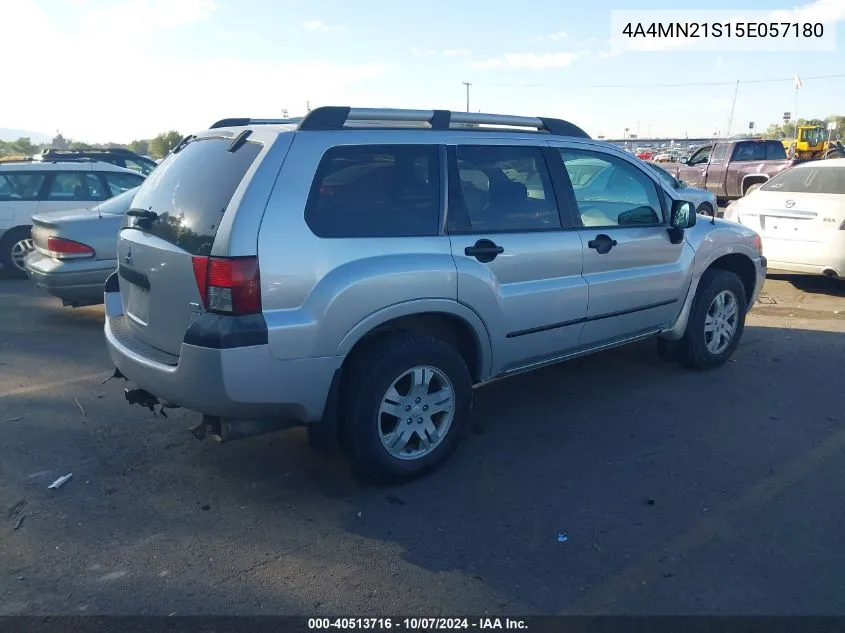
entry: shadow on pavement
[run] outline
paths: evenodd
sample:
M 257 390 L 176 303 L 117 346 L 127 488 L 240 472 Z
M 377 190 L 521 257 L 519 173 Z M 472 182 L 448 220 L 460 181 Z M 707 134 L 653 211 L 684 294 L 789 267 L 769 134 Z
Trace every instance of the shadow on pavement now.
M 804 275 L 784 273 L 770 273 L 767 276 L 768 279 L 788 282 L 797 289 L 807 293 L 816 294 L 821 294 L 836 297 L 845 297 L 845 280 L 831 278 L 818 275 Z
M 0 457 L 0 513 L 26 498 L 27 522 L 16 532 L 13 517 L 5 517 L 0 553 L 9 573 L 0 575 L 0 591 L 17 612 L 155 613 L 208 614 L 267 613 L 490 613 L 845 614 L 845 597 L 838 552 L 844 544 L 845 507 L 830 500 L 845 498 L 845 483 L 840 472 L 845 444 L 841 373 L 845 334 L 749 326 L 733 360 L 718 370 L 701 373 L 660 361 L 651 344 L 636 345 L 513 378 L 479 390 L 471 432 L 451 461 L 430 477 L 392 488 L 367 487 L 352 479 L 344 462 L 311 455 L 302 429 L 224 445 L 192 440 L 185 429 L 197 416 L 175 411 L 167 421 L 121 402 L 122 383 L 87 385 L 70 394 L 37 394 L 8 398 L 2 408 L 23 419 L 5 425 Z M 49 480 L 73 468 L 75 478 L 60 491 L 46 491 Z

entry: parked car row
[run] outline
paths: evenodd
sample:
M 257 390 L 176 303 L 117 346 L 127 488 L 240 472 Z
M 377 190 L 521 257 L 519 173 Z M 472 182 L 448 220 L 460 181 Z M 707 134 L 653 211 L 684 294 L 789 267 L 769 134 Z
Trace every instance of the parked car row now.
M 58 211 L 82 209 L 107 200 L 130 189 L 138 187 L 145 177 L 137 171 L 105 162 L 70 158 L 59 160 L 17 161 L 0 163 L 0 262 L 9 275 L 26 277 L 25 257 L 33 248 L 31 229 L 33 216 L 47 214 Z

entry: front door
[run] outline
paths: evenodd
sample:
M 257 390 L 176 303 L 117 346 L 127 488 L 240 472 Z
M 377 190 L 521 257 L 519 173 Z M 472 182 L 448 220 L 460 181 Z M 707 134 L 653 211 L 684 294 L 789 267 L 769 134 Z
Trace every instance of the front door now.
M 569 164 L 580 165 L 586 158 L 603 163 L 604 167 L 591 181 L 572 186 L 577 204 L 577 220 L 581 225 L 578 231 L 583 245 L 583 275 L 588 285 L 589 299 L 586 321 L 580 343 L 581 347 L 596 347 L 667 327 L 677 318 L 690 283 L 694 250 L 683 240 L 677 244 L 671 243 L 666 221 L 668 213 L 667 196 L 654 178 L 642 167 L 615 153 L 565 147 L 558 147 L 568 177 Z
M 679 170 L 678 179 L 686 182 L 688 186 L 704 189 L 707 178 L 707 171 L 711 153 L 713 146 L 706 146 L 699 149 L 691 155 L 687 163 L 682 165 Z
M 448 230 L 458 274 L 458 300 L 475 310 L 485 322 L 493 343 L 493 375 L 545 361 L 577 348 L 584 325 L 587 307 L 587 286 L 582 274 L 582 245 L 577 231 L 568 230 L 568 214 L 561 215 L 547 164 L 549 148 L 539 145 L 518 145 L 503 139 L 480 139 L 471 145 L 463 138 L 448 145 L 449 168 Z

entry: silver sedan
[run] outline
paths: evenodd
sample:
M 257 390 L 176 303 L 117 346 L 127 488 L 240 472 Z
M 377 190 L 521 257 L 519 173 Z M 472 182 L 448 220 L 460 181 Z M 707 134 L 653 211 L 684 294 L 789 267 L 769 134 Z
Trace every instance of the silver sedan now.
M 718 207 L 716 195 L 707 190 L 692 187 L 688 186 L 685 182 L 677 179 L 668 172 L 658 165 L 650 162 L 644 163 L 655 172 L 669 187 L 678 191 L 683 199 L 694 204 L 697 212 L 702 215 L 713 216 L 714 212 Z
M 138 188 L 135 187 L 92 208 L 73 211 L 60 211 L 37 214 L 32 217 L 32 237 L 34 250 L 27 255 L 25 265 L 30 278 L 43 290 L 61 299 L 65 306 L 79 307 L 89 305 L 102 304 L 105 280 L 117 268 L 116 251 L 117 238 L 121 224 Z

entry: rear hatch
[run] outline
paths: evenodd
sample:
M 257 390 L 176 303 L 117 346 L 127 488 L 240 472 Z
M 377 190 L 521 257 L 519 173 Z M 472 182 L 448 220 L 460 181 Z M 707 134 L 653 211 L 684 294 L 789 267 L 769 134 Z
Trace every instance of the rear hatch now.
M 120 291 L 128 326 L 136 337 L 160 350 L 178 356 L 185 333 L 192 320 L 202 311 L 206 298 L 206 275 L 212 275 L 209 258 L 218 229 L 231 203 L 234 195 L 261 151 L 263 145 L 250 141 L 233 143 L 233 139 L 216 136 L 194 139 L 166 158 L 146 180 L 134 198 L 119 236 L 117 248 Z M 222 276 L 234 274 L 225 260 Z

